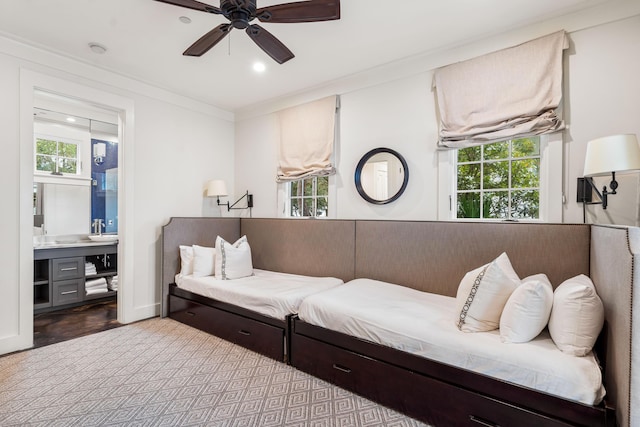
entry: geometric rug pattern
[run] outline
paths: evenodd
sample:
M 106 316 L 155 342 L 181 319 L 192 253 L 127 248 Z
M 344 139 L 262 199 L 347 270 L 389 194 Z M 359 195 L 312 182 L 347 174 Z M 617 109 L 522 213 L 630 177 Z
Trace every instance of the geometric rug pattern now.
M 276 361 L 170 319 L 154 318 L 91 335 L 31 350 L 0 357 L 0 426 L 189 426 L 262 427 L 277 426 L 340 427 L 425 426 L 422 423 Z

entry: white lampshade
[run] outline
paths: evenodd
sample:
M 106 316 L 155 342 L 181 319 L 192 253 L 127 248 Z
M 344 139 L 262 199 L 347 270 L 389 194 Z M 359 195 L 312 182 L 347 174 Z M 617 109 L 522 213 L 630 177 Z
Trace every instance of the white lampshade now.
M 212 180 L 207 183 L 207 189 L 206 193 L 207 197 L 222 196 L 226 196 L 228 195 L 225 182 L 222 180 Z
M 640 170 L 640 147 L 637 139 L 634 134 L 625 134 L 621 135 L 616 135 L 599 138 L 588 142 L 584 168 L 584 176 L 587 177 L 603 175 L 608 175 L 612 172 L 622 172 L 636 170 Z

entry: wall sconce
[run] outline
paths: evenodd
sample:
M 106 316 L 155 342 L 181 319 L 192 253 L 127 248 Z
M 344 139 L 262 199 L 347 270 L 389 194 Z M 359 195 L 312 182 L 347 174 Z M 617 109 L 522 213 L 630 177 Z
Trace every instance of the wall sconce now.
M 624 172 L 640 170 L 640 148 L 635 134 L 624 134 L 604 137 L 589 141 L 585 160 L 583 180 L 578 182 L 578 201 L 584 204 L 602 204 L 603 209 L 607 209 L 608 201 L 608 196 L 617 194 L 618 183 L 616 179 L 616 172 Z M 610 191 L 605 185 L 601 193 L 596 187 L 592 177 L 597 176 L 604 176 L 611 174 L 612 179 L 609 185 Z M 595 191 L 600 201 L 594 203 L 591 199 L 591 190 Z
M 248 209 L 253 207 L 253 195 L 248 193 L 248 191 L 241 197 L 237 201 L 230 205 L 228 201 L 226 204 L 220 203 L 220 197 L 225 197 L 228 195 L 225 182 L 222 180 L 212 180 L 207 183 L 206 197 L 216 197 L 218 206 L 227 206 L 228 211 L 236 209 Z M 246 198 L 247 207 L 235 207 L 240 201 L 245 198 Z
M 98 142 L 93 144 L 93 160 L 96 165 L 101 165 L 104 161 L 104 157 L 106 157 L 106 144 L 101 142 Z

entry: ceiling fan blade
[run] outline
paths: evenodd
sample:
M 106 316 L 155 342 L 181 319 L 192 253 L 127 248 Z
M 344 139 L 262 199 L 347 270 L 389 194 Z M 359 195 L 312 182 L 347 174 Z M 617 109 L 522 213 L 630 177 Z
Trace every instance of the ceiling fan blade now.
M 155 0 L 157 1 L 165 3 L 183 7 L 206 12 L 220 14 L 223 12 L 217 7 L 213 6 L 194 0 Z
M 203 36 L 191 45 L 188 49 L 183 52 L 183 55 L 188 56 L 196 56 L 198 57 L 204 54 L 219 42 L 226 36 L 227 36 L 233 27 L 229 24 L 221 24 Z
M 291 59 L 295 56 L 287 47 L 274 36 L 263 28 L 255 24 L 248 27 L 246 31 L 250 38 L 266 53 L 273 59 L 280 64 L 281 64 Z
M 282 23 L 312 22 L 332 20 L 336 20 L 340 18 L 340 0 L 312 0 L 308 1 L 302 1 L 269 6 L 256 10 L 256 16 L 261 22 Z

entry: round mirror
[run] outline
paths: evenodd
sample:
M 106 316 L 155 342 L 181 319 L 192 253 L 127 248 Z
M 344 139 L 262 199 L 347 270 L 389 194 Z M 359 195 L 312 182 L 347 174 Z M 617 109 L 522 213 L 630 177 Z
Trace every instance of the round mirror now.
M 376 204 L 387 204 L 392 202 L 399 198 L 405 190 L 408 182 L 409 173 L 407 164 L 405 160 L 400 154 L 393 150 L 388 148 L 376 148 L 365 154 L 359 162 L 356 168 L 355 175 L 355 182 L 358 193 L 368 202 Z

